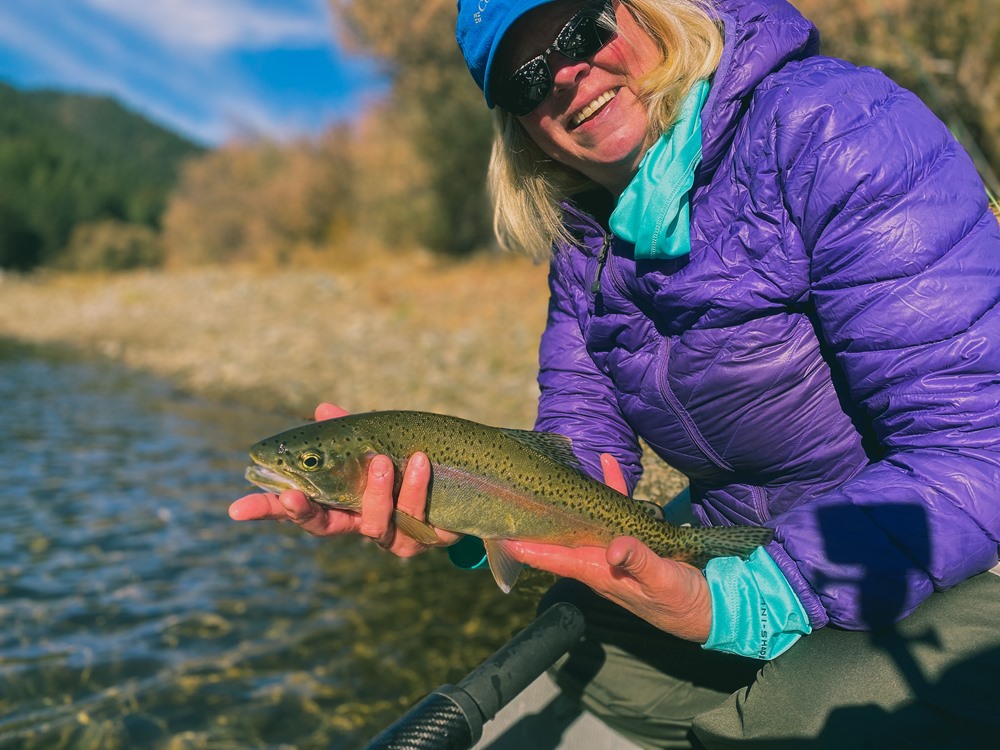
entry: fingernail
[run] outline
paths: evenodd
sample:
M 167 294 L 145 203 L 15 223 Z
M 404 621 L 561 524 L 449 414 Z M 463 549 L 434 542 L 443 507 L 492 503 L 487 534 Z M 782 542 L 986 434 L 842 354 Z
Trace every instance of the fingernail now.
M 385 458 L 378 457 L 373 460 L 372 468 L 374 477 L 378 479 L 384 479 L 388 473 L 390 468 L 390 464 Z
M 410 464 L 412 468 L 417 469 L 423 469 L 426 465 L 427 458 L 421 453 L 417 453 L 412 456 L 410 460 Z

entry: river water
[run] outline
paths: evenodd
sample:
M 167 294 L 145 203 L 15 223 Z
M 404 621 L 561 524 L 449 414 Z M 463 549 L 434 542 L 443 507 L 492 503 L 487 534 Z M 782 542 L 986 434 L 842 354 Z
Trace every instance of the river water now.
M 357 748 L 433 686 L 458 679 L 528 621 L 532 603 L 500 595 L 488 574 L 454 570 L 437 551 L 403 562 L 358 539 L 313 539 L 288 523 L 236 524 L 227 518 L 228 503 L 250 489 L 242 478 L 249 444 L 302 420 L 290 415 L 261 415 L 243 408 L 210 403 L 176 392 L 168 383 L 107 363 L 0 343 L 0 736 L 0 749 L 233 748 Z

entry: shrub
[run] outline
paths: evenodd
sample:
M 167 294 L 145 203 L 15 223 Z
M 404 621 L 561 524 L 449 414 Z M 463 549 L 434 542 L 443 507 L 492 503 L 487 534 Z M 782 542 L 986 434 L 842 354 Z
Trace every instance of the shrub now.
M 121 271 L 142 268 L 153 268 L 162 265 L 163 259 L 162 246 L 156 233 L 146 225 L 122 222 L 117 220 L 104 220 L 77 225 L 73 230 L 68 244 L 58 263 L 61 268 L 78 271 Z

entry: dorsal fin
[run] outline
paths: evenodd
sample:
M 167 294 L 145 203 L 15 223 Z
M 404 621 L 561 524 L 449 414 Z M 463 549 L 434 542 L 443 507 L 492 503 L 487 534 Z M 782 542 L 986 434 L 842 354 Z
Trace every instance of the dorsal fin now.
M 513 439 L 565 466 L 580 471 L 584 470 L 572 450 L 572 441 L 567 437 L 555 433 L 501 428 L 502 432 Z

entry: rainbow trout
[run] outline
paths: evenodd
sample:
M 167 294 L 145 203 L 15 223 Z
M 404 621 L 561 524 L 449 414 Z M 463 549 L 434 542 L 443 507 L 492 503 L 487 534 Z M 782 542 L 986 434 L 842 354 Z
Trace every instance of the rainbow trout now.
M 745 557 L 772 538 L 772 530 L 755 527 L 679 527 L 653 517 L 641 503 L 585 475 L 571 449 L 570 440 L 560 435 L 493 427 L 453 417 L 422 412 L 388 411 L 359 414 L 303 425 L 258 442 L 249 453 L 255 464 L 247 469 L 246 479 L 267 490 L 299 489 L 315 502 L 335 508 L 359 511 L 370 461 L 377 454 L 387 455 L 394 463 L 397 493 L 405 463 L 414 452 L 423 451 L 431 462 L 432 476 L 425 522 L 397 510 L 393 520 L 401 531 L 426 544 L 438 543 L 432 526 L 483 538 L 493 576 L 503 591 L 509 592 L 522 566 L 508 555 L 500 542 L 511 539 L 552 543 L 571 547 L 608 545 L 615 538 L 628 535 L 637 538 L 660 555 L 703 567 L 711 557 L 735 555 Z

